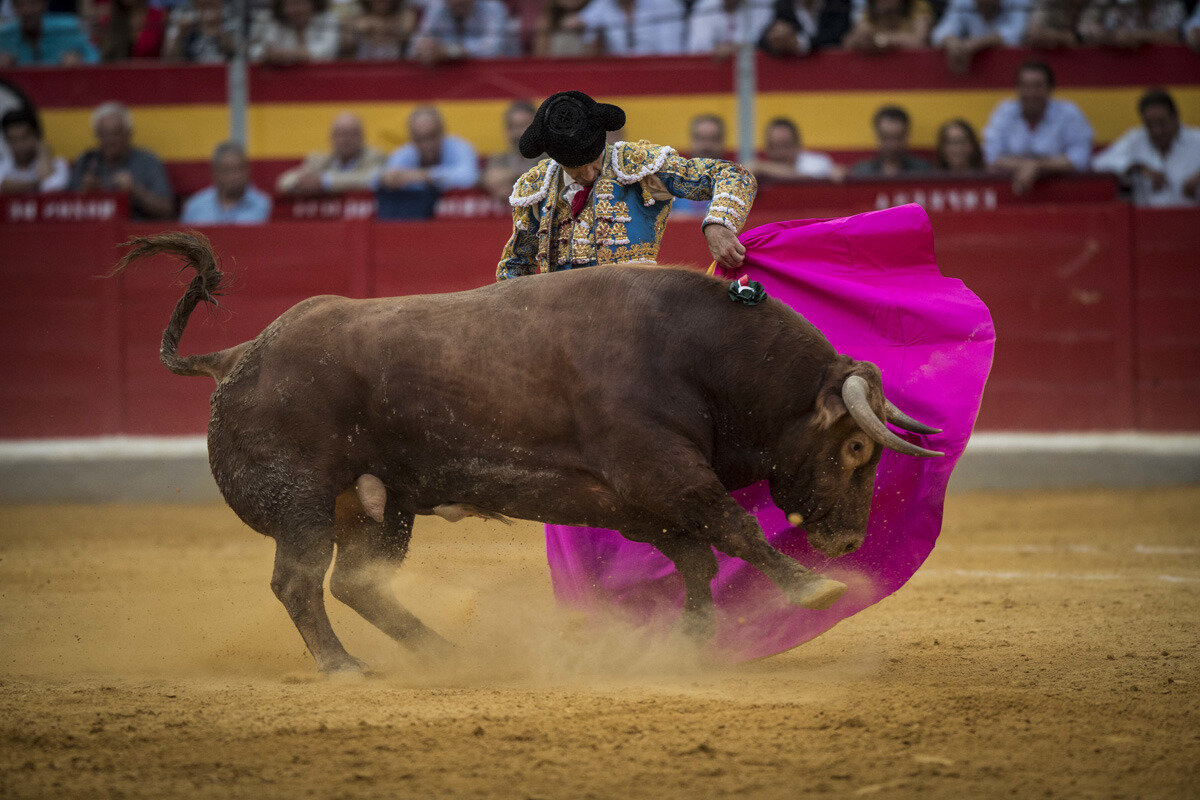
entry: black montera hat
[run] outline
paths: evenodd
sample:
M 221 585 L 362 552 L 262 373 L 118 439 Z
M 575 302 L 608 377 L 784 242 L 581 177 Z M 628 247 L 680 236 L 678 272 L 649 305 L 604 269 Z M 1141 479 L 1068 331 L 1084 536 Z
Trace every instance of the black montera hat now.
M 538 109 L 532 122 L 520 138 L 519 149 L 523 157 L 534 158 L 544 152 L 561 165 L 573 168 L 588 164 L 600 157 L 604 150 L 607 132 L 619 130 L 625 123 L 625 113 L 618 106 L 596 102 L 590 96 L 578 91 L 558 92 L 546 99 Z

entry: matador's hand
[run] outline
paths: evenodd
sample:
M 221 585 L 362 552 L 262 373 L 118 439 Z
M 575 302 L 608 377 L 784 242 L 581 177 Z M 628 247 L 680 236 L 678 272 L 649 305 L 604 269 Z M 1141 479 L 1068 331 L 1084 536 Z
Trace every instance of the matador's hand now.
M 710 223 L 704 227 L 704 234 L 714 260 L 723 267 L 732 269 L 738 267 L 743 263 L 746 250 L 744 246 L 739 242 L 733 232 L 723 225 L 718 223 Z

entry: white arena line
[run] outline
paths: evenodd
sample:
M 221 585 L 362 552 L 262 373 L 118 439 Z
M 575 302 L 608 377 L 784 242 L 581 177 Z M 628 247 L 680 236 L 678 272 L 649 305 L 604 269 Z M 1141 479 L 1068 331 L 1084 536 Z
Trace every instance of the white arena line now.
M 1146 555 L 1200 555 L 1200 547 L 1160 546 L 1151 546 L 1138 544 L 1133 547 L 1133 552 Z
M 1113 548 L 1102 548 L 1091 545 L 1067 544 L 1025 545 L 993 544 L 938 544 L 938 548 L 958 552 L 977 552 L 1027 554 L 1062 553 L 1081 554 L 1094 554 L 1113 553 Z M 1139 544 L 1130 548 L 1130 552 L 1141 555 L 1172 555 L 1193 556 L 1200 555 L 1200 547 L 1178 546 L 1152 546 Z
M 1061 544 L 1033 545 L 983 544 L 940 544 L 936 545 L 942 549 L 957 551 L 969 551 L 1032 554 L 1053 553 L 1097 554 L 1103 552 L 1101 548 L 1091 545 Z
M 1200 456 L 1200 434 L 1163 434 L 1126 431 L 1110 433 L 978 433 L 972 437 L 966 449 L 966 454 L 1039 453 L 1110 453 L 1133 452 L 1156 455 Z M 0 461 L 12 462 L 31 459 L 59 461 L 122 458 L 154 458 L 207 457 L 205 436 L 117 436 L 63 439 L 17 440 L 0 440 Z
M 923 575 L 928 577 L 949 576 L 977 579 L 1010 580 L 1068 580 L 1091 581 L 1133 581 L 1149 579 L 1172 583 L 1200 583 L 1200 577 L 1167 575 L 1148 576 L 1108 573 L 1049 573 L 951 569 L 923 569 L 916 572 L 917 577 Z
M 0 462 L 12 462 L 32 459 L 42 461 L 83 461 L 122 458 L 136 459 L 199 458 L 208 459 L 206 436 L 192 436 L 120 436 L 85 438 L 37 440 L 14 440 L 0 441 Z

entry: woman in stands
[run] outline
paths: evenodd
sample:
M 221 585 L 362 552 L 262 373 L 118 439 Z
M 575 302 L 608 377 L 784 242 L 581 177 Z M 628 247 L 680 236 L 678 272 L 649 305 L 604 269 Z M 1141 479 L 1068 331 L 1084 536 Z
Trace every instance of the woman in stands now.
M 938 169 L 944 172 L 958 173 L 981 172 L 984 167 L 983 158 L 978 136 L 972 126 L 964 119 L 956 118 L 942 124 L 937 133 L 936 161 Z
M 894 50 L 913 50 L 927 47 L 933 17 L 931 8 L 927 0 L 867 0 L 866 8 L 856 21 L 853 28 L 843 41 L 843 46 L 847 49 L 863 52 L 876 52 Z
M 160 7 L 151 5 L 145 0 L 113 0 L 108 6 L 106 15 L 102 11 L 99 23 L 99 36 L 103 60 L 107 62 L 120 61 L 132 58 L 158 58 L 162 55 L 166 24 L 166 12 Z
M 598 48 L 585 37 L 585 23 L 579 14 L 590 0 L 545 0 L 541 16 L 536 24 L 532 49 L 532 55 L 540 57 L 576 57 L 597 55 Z
M 273 0 L 270 18 L 252 38 L 251 60 L 279 65 L 332 60 L 337 56 L 340 43 L 338 21 L 335 13 L 328 10 L 328 0 Z
M 360 11 L 342 23 L 343 53 L 358 60 L 392 60 L 401 58 L 416 27 L 418 16 L 416 10 L 404 0 L 360 0 Z

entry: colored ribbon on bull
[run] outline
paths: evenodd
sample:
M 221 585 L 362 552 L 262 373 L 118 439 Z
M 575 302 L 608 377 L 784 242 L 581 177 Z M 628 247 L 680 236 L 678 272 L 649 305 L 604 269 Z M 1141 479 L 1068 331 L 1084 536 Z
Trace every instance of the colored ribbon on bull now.
M 716 275 L 728 279 L 746 275 L 771 287 L 771 293 L 817 326 L 841 353 L 879 365 L 887 398 L 910 416 L 943 430 L 920 439 L 923 446 L 945 452 L 942 458 L 921 459 L 885 450 L 879 464 L 868 533 L 864 545 L 851 555 L 831 560 L 810 547 L 803 532 L 789 524 L 763 482 L 734 491 L 733 497 L 758 520 L 771 544 L 813 570 L 849 584 L 848 592 L 828 610 L 807 610 L 787 604 L 780 590 L 746 562 L 718 553 L 719 571 L 712 584 L 718 619 L 712 654 L 732 662 L 771 655 L 797 646 L 898 590 L 926 560 L 940 532 L 946 486 L 972 431 L 992 359 L 995 334 L 988 309 L 961 281 L 942 276 L 935 262 L 932 225 L 922 207 L 914 204 L 838 219 L 777 222 L 746 231 L 739 238 L 748 252 L 738 274 L 717 268 Z M 622 610 L 634 623 L 666 631 L 678 620 L 685 591 L 672 563 L 650 545 L 632 542 L 609 530 L 547 525 L 547 552 L 555 593 L 560 603 L 585 609 Z

